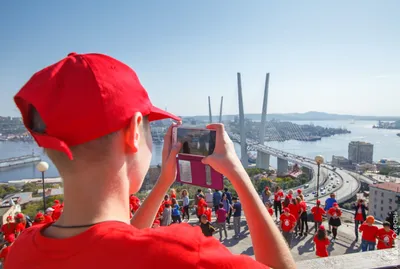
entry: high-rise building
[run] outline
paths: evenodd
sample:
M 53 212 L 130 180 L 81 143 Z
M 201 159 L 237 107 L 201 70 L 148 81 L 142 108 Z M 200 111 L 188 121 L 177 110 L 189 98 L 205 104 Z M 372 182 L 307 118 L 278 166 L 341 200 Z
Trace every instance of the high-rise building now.
M 348 150 L 348 159 L 354 163 L 368 163 L 372 164 L 373 162 L 373 144 L 365 142 L 357 141 L 353 141 L 349 143 Z
M 385 182 L 385 183 L 370 185 L 369 200 L 369 214 L 374 216 L 377 220 L 383 220 L 387 217 L 389 212 L 397 211 L 399 210 L 400 196 L 400 183 Z

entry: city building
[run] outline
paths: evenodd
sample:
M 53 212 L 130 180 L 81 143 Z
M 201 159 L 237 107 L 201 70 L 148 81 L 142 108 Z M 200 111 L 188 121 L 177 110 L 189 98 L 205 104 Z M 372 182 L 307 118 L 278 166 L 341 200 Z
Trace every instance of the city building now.
M 337 156 L 333 155 L 332 157 L 332 161 L 331 163 L 333 166 L 346 168 L 347 169 L 353 169 L 354 167 L 354 166 L 350 160 L 342 156 Z
M 400 209 L 400 183 L 385 182 L 385 183 L 370 185 L 369 198 L 369 214 L 373 215 L 377 220 L 383 220 L 387 217 L 389 212 L 396 211 Z
M 359 164 L 356 164 L 355 167 L 356 171 L 363 172 L 368 171 L 377 172 L 377 166 L 375 164 L 367 163 L 363 163 Z
M 391 170 L 392 171 L 400 171 L 400 163 L 394 160 L 385 159 L 381 159 L 376 163 L 378 171 L 379 170 L 384 169 L 386 168 Z
M 365 142 L 359 141 L 353 141 L 349 143 L 348 150 L 348 159 L 354 163 L 368 163 L 372 164 L 373 162 L 373 144 Z

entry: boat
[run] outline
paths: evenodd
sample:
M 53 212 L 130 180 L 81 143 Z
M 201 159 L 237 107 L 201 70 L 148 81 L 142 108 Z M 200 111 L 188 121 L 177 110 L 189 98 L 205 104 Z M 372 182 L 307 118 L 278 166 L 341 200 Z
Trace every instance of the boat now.
M 41 157 L 39 155 L 35 155 L 34 154 L 30 155 L 26 155 L 18 157 L 14 157 L 0 160 L 0 168 L 4 168 L 18 165 L 32 163 L 39 162 L 41 161 Z
M 400 133 L 396 133 L 398 134 L 396 135 L 400 137 Z

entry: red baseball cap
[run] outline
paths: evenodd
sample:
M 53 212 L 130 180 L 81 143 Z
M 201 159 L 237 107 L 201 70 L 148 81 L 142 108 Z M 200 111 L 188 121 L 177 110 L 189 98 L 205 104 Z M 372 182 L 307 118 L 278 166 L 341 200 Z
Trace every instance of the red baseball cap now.
M 325 229 L 324 225 L 320 225 L 319 228 L 319 230 L 325 230 Z
M 319 199 L 318 201 L 317 199 L 316 204 L 320 204 L 321 203 Z
M 85 143 L 98 138 L 120 130 L 128 125 L 135 112 L 141 112 L 143 116 L 147 116 L 149 121 L 153 121 L 168 118 L 179 121 L 180 118 L 153 106 L 146 91 L 140 82 L 136 74 L 130 67 L 115 59 L 102 54 L 84 54 L 70 53 L 66 58 L 34 74 L 31 78 L 19 91 L 13 99 L 21 112 L 24 124 L 40 147 L 53 149 L 66 153 L 69 158 L 73 159 L 70 147 Z M 31 129 L 31 117 L 32 106 L 36 109 L 43 120 L 46 127 L 44 134 L 38 133 Z
M 290 213 L 290 210 L 287 206 L 285 209 L 284 207 L 284 212 Z
M 299 189 L 297 191 L 298 194 L 302 193 L 302 191 L 303 190 Z

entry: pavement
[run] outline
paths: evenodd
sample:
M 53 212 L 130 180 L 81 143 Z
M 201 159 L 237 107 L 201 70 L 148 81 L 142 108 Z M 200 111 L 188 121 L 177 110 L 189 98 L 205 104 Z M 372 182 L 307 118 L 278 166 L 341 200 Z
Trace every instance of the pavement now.
M 355 242 L 354 225 L 350 217 L 342 220 L 342 225 L 339 227 L 336 241 L 329 246 L 328 249 L 329 256 L 339 256 L 347 254 L 357 253 L 361 253 L 361 239 Z M 220 242 L 227 247 L 233 254 L 242 254 L 250 256 L 254 258 L 254 252 L 250 235 L 245 218 L 242 216 L 241 225 L 241 234 L 239 239 L 234 238 L 234 233 L 233 229 L 228 229 L 228 235 L 227 239 L 224 239 Z M 291 245 L 291 252 L 296 263 L 303 261 L 311 260 L 316 258 L 313 240 L 314 234 L 314 224 L 309 221 L 309 231 L 312 231 L 306 236 L 294 238 Z M 219 231 L 213 235 L 214 237 L 219 240 Z M 324 224 L 327 229 L 329 224 L 325 220 Z M 399 240 L 396 240 L 397 248 L 399 245 Z M 360 239 L 361 235 L 359 235 Z M 331 236 L 329 236 L 330 240 Z

